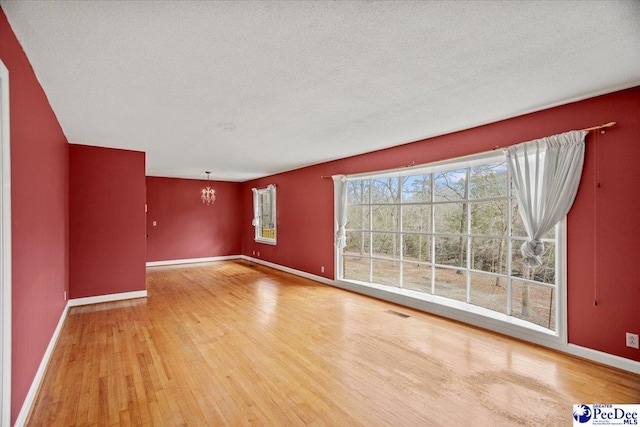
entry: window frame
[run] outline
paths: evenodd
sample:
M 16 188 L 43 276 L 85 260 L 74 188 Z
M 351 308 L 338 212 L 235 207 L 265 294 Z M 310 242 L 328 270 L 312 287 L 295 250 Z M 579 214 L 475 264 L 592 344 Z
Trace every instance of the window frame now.
M 409 298 L 409 305 L 424 305 L 423 301 L 441 306 L 448 312 L 451 307 L 458 312 L 451 317 L 465 320 L 468 316 L 463 312 L 472 313 L 479 321 L 474 323 L 515 336 L 531 337 L 532 332 L 541 336 L 543 341 L 548 339 L 566 341 L 566 217 L 556 225 L 554 238 L 542 241 L 555 243 L 555 279 L 553 284 L 527 279 L 512 275 L 513 249 L 518 250 L 515 244 L 522 240 L 521 236 L 511 236 L 513 205 L 515 199 L 510 176 L 507 169 L 506 196 L 473 198 L 468 190 L 470 185 L 470 172 L 472 167 L 505 160 L 503 154 L 495 151 L 413 167 L 346 176 L 348 181 L 422 175 L 430 174 L 430 194 L 428 202 L 412 203 L 403 203 L 403 194 L 402 181 L 397 179 L 398 202 L 385 204 L 396 207 L 400 224 L 396 231 L 384 231 L 398 236 L 399 255 L 388 258 L 401 264 L 397 286 L 387 285 L 373 282 L 373 259 L 385 261 L 386 257 L 374 256 L 372 240 L 375 233 L 371 208 L 382 203 L 372 201 L 372 192 L 370 186 L 367 194 L 368 202 L 359 205 L 369 207 L 368 228 L 363 225 L 361 231 L 369 234 L 369 251 L 362 256 L 345 254 L 356 258 L 369 258 L 369 282 L 343 278 L 345 253 L 343 249 L 335 248 L 336 266 L 335 276 L 337 281 L 349 289 L 354 286 L 370 288 L 366 293 L 381 297 L 380 291 L 402 295 Z M 435 205 L 449 202 L 437 201 L 434 192 L 434 182 L 437 172 L 466 168 L 467 172 L 465 179 L 466 197 L 458 202 L 466 204 L 466 232 L 453 236 L 466 238 L 466 260 L 463 267 L 453 267 L 435 263 L 435 238 L 448 234 L 435 231 Z M 539 325 L 513 316 L 512 303 L 512 281 L 524 282 L 553 289 L 555 308 L 550 314 L 555 316 L 551 329 Z M 422 234 L 431 238 L 429 260 L 417 262 L 431 268 L 431 293 L 422 292 L 404 288 L 403 271 L 403 254 L 404 248 L 403 235 Z M 471 203 L 486 200 L 505 200 L 507 205 L 506 213 L 507 231 L 501 236 L 490 234 L 471 233 Z M 488 308 L 471 304 L 471 286 L 472 274 L 480 274 L 507 279 L 507 306 L 504 314 Z M 474 268 L 474 263 L 469 251 L 472 238 L 500 238 L 506 241 L 506 265 L 504 274 L 488 272 Z M 454 300 L 437 295 L 434 291 L 435 281 L 435 272 L 436 268 L 451 268 L 464 270 L 466 283 L 466 301 Z M 431 222 L 429 232 L 424 233 L 406 230 L 402 226 L 402 208 L 411 205 L 428 206 L 431 210 Z M 396 297 L 386 296 L 382 299 L 397 301 Z M 496 327 L 495 320 L 504 322 Z M 347 202 L 347 209 L 355 205 Z M 432 311 L 441 312 L 439 307 Z M 348 229 L 347 233 L 355 231 Z M 514 329 L 520 331 L 512 333 Z
M 276 189 L 276 185 L 271 184 L 263 188 L 253 188 L 254 206 L 254 211 L 257 207 L 258 212 L 254 212 L 254 240 L 259 243 L 274 245 L 277 245 L 277 220 Z M 263 214 L 263 207 L 260 199 L 266 195 L 270 196 L 271 212 L 271 218 L 273 222 L 273 228 L 268 229 L 273 231 L 273 237 L 266 237 L 263 235 L 264 229 L 262 222 Z M 257 203 L 255 200 L 257 197 Z

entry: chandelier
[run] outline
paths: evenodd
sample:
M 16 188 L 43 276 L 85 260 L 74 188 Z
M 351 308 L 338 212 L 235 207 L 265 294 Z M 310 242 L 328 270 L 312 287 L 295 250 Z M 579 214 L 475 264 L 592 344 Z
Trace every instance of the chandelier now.
M 215 194 L 215 190 L 209 187 L 209 176 L 211 172 L 210 171 L 206 171 L 207 177 L 207 187 L 202 189 L 201 192 L 201 198 L 202 202 L 208 206 L 208 205 L 212 205 L 215 201 L 216 199 Z

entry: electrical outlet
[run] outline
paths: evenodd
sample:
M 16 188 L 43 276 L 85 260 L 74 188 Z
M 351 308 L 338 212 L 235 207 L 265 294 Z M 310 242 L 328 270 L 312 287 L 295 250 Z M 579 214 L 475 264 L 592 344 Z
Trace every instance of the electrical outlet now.
M 259 257 L 260 257 L 260 253 L 258 250 L 257 255 Z
M 325 269 L 324 270 L 324 266 L 321 266 L 321 273 L 324 273 Z
M 67 299 L 67 293 L 65 290 L 63 296 L 64 301 L 68 300 Z
M 626 336 L 626 346 L 632 348 L 639 349 L 639 338 L 638 334 L 628 333 L 627 331 Z
M 254 255 L 255 257 L 256 252 L 254 249 L 252 252 L 253 257 Z

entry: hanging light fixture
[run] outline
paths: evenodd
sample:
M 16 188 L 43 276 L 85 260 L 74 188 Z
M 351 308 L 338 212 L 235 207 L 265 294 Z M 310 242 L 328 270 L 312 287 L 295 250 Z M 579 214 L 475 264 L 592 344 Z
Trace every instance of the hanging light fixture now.
M 201 198 L 202 202 L 208 206 L 213 204 L 214 203 L 216 199 L 215 194 L 215 190 L 209 187 L 209 176 L 211 172 L 210 171 L 206 171 L 207 177 L 207 187 L 202 189 L 201 192 Z

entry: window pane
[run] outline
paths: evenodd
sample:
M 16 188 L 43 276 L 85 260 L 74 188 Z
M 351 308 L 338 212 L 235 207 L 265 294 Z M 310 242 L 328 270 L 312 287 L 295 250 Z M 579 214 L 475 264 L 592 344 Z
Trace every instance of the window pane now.
M 524 242 L 524 240 L 512 240 L 512 248 L 511 275 L 512 277 L 529 278 L 530 274 L 530 270 L 523 262 L 523 256 L 521 252 L 521 246 Z
M 541 257 L 542 265 L 536 268 L 533 274 L 533 280 L 535 280 L 543 283 L 554 284 L 556 283 L 555 270 L 555 265 L 556 247 L 555 243 L 551 242 L 545 242 L 545 250 Z
M 445 203 L 433 205 L 435 225 L 435 231 L 439 233 L 455 233 L 457 234 L 462 233 L 466 234 L 467 230 L 466 224 L 465 203 Z
M 347 245 L 344 249 L 344 254 L 349 254 L 368 255 L 370 246 L 370 233 L 367 231 L 349 231 L 346 233 L 347 241 Z
M 511 235 L 514 237 L 518 237 L 527 238 L 527 233 L 518 208 L 518 203 L 516 199 L 512 199 L 512 224 Z
M 368 197 L 369 191 L 369 179 L 364 179 L 362 180 L 349 180 L 348 182 L 347 193 L 348 205 L 357 204 L 369 203 Z
M 439 264 L 457 266 L 463 267 L 466 266 L 466 237 L 434 237 L 435 241 L 435 263 Z
M 276 231 L 274 228 L 268 227 L 263 227 L 265 226 L 261 227 L 260 235 L 262 238 L 269 239 L 274 239 L 275 241 L 276 235 Z
M 478 270 L 502 274 L 506 274 L 507 256 L 507 243 L 505 239 L 495 239 L 489 238 L 473 237 L 471 241 L 471 248 L 472 268 Z
M 471 216 L 471 234 L 504 235 L 507 230 L 507 199 L 502 200 L 497 200 L 477 202 L 471 202 L 470 206 Z
M 503 197 L 507 196 L 507 169 L 505 160 L 497 162 L 476 166 L 470 169 L 470 180 L 469 184 L 470 198 L 486 198 Z
M 425 175 L 419 175 L 404 177 L 402 183 L 402 201 L 405 203 L 430 202 L 431 198 L 431 177 L 430 173 Z
M 346 229 L 369 229 L 370 225 L 369 220 L 369 206 L 348 206 Z
M 430 236 L 414 234 L 402 234 L 403 254 L 403 259 L 413 261 L 431 262 L 431 238 Z
M 400 286 L 400 261 L 389 261 L 372 259 L 373 267 L 373 282 L 376 283 L 398 287 Z
M 372 255 L 375 256 L 389 258 L 399 258 L 399 235 L 394 233 L 378 233 L 374 232 L 372 235 L 373 241 L 373 250 Z
M 459 169 L 435 173 L 434 176 L 434 200 L 439 201 L 452 201 L 465 199 L 466 185 L 466 176 L 467 168 Z
M 272 229 L 274 228 L 274 222 L 272 216 L 271 195 L 269 191 L 265 192 L 261 192 L 259 196 L 260 206 L 261 212 L 261 224 L 263 228 Z
M 498 312 L 506 314 L 508 295 L 507 293 L 506 278 L 502 277 L 475 273 L 471 273 L 471 304 L 486 308 Z
M 555 243 L 551 242 L 544 242 L 545 249 L 541 257 L 542 265 L 534 268 L 530 268 L 525 265 L 523 261 L 523 256 L 521 250 L 521 246 L 525 240 L 512 240 L 512 277 L 521 277 L 526 279 L 538 281 L 544 283 L 555 284 Z
M 346 256 L 346 254 L 343 258 L 343 278 L 347 280 L 355 280 L 365 282 L 369 282 L 370 280 L 369 273 L 370 275 L 370 258 L 361 258 Z
M 273 213 L 273 203 L 271 191 L 262 189 L 258 191 L 259 213 L 259 225 L 256 229 L 256 233 L 257 237 L 265 239 L 271 239 L 275 241 L 276 237 L 275 220 Z
M 460 301 L 466 302 L 466 272 L 461 270 L 446 269 L 440 268 L 435 268 L 435 294 L 441 296 Z
M 555 303 L 556 297 L 554 288 L 532 284 L 516 280 L 512 280 L 512 316 L 516 317 L 547 328 L 551 330 L 555 330 Z
M 403 262 L 403 288 L 430 294 L 431 292 L 431 273 L 432 269 L 430 265 L 418 264 L 417 263 Z
M 402 227 L 403 231 L 410 231 L 426 233 L 431 233 L 431 205 L 407 205 L 402 207 Z
M 390 178 L 383 178 L 371 180 L 371 199 L 372 203 L 399 203 L 400 199 L 398 185 L 398 177 L 392 177 Z
M 372 205 L 372 230 L 377 231 L 399 231 L 398 206 L 378 205 Z

